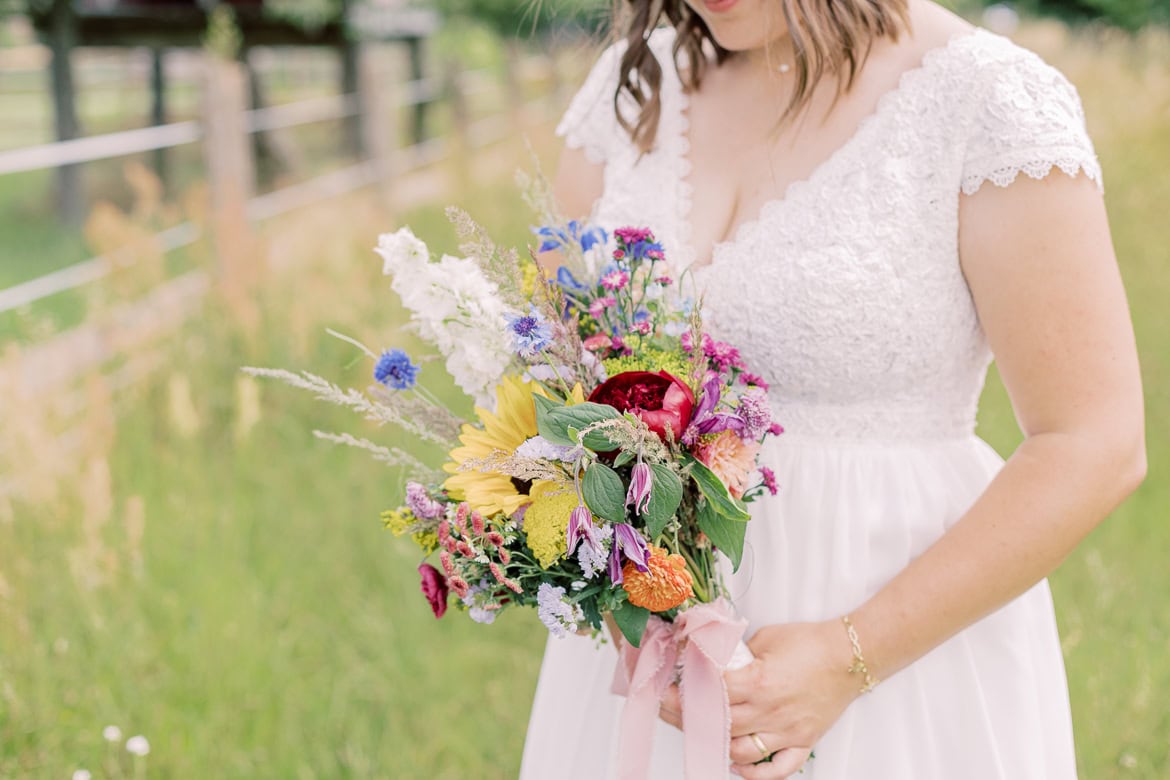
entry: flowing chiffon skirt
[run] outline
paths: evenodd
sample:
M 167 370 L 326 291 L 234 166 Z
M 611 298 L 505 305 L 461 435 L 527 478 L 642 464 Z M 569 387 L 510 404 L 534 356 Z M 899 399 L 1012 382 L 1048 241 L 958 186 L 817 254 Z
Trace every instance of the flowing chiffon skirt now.
M 766 443 L 760 462 L 776 471 L 779 494 L 753 502 L 743 566 L 730 582 L 736 607 L 750 622 L 748 635 L 764 625 L 835 618 L 856 608 L 932 544 L 971 506 L 1003 464 L 991 447 L 975 436 L 927 441 L 843 441 L 786 434 Z M 852 704 L 821 741 L 801 777 L 810 780 L 1063 780 L 1076 777 L 1072 730 L 1062 655 L 1047 581 L 944 643 Z M 616 655 L 612 645 L 598 647 L 588 638 L 549 639 L 532 710 L 521 770 L 522 780 L 558 780 L 617 777 L 616 745 L 623 699 L 609 693 Z M 683 778 L 681 734 L 661 723 L 655 739 L 652 778 Z

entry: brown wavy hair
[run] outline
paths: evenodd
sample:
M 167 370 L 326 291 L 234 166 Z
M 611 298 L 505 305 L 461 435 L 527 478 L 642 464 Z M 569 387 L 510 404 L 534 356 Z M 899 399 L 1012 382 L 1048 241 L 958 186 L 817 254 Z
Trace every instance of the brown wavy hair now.
M 653 147 L 661 112 L 660 95 L 662 68 L 649 45 L 650 33 L 665 20 L 677 31 L 672 50 L 673 64 L 688 91 L 696 91 L 710 62 L 704 48 L 714 49 L 716 66 L 724 63 L 733 53 L 719 46 L 703 19 L 682 0 L 614 0 L 615 27 L 627 45 L 620 62 L 620 76 L 613 103 L 618 122 L 644 153 Z M 837 76 L 839 93 L 849 90 L 876 40 L 886 36 L 896 41 L 900 33 L 909 27 L 907 0 L 776 0 L 781 6 L 795 53 L 795 90 L 780 120 L 786 119 L 808 105 L 813 87 L 825 76 Z M 637 115 L 631 120 L 618 109 L 623 92 L 637 105 Z

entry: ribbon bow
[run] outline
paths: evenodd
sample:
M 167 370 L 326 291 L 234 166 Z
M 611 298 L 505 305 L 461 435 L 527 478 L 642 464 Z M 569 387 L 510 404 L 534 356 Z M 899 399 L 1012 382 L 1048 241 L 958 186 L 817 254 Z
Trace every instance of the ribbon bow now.
M 624 642 L 612 689 L 614 693 L 626 696 L 618 747 L 621 780 L 641 780 L 648 777 L 654 730 L 661 700 L 674 678 L 677 665 L 681 672 L 685 767 L 687 780 L 707 780 L 727 776 L 730 736 L 730 710 L 723 675 L 747 626 L 747 621 L 735 617 L 728 602 L 722 599 L 712 603 L 696 605 L 680 613 L 673 624 L 651 616 L 639 649 Z M 722 717 L 712 717 L 717 711 Z

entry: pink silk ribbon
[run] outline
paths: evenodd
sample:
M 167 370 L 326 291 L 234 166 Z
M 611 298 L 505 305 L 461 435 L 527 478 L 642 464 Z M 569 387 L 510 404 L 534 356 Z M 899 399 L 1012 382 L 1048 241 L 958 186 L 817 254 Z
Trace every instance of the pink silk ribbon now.
M 727 692 L 722 676 L 747 626 L 747 621 L 735 617 L 729 604 L 721 598 L 714 603 L 697 605 L 681 612 L 673 624 L 651 616 L 639 649 L 623 642 L 612 691 L 626 696 L 618 745 L 619 775 L 622 780 L 642 780 L 648 776 L 653 739 L 661 699 L 674 678 L 681 652 L 681 675 L 680 690 L 682 694 L 685 768 L 687 780 L 709 780 L 727 777 L 729 764 L 730 714 Z

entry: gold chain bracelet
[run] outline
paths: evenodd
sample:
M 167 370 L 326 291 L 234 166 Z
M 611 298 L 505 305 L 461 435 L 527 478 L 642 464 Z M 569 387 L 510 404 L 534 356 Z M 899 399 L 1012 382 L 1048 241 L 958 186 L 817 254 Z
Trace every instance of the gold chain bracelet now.
M 870 673 L 863 655 L 858 635 L 850 617 L 847 615 L 842 617 L 842 621 L 845 627 L 852 646 L 853 662 L 846 670 L 851 674 L 862 674 L 863 684 L 859 692 L 867 693 L 873 690 L 880 681 Z

